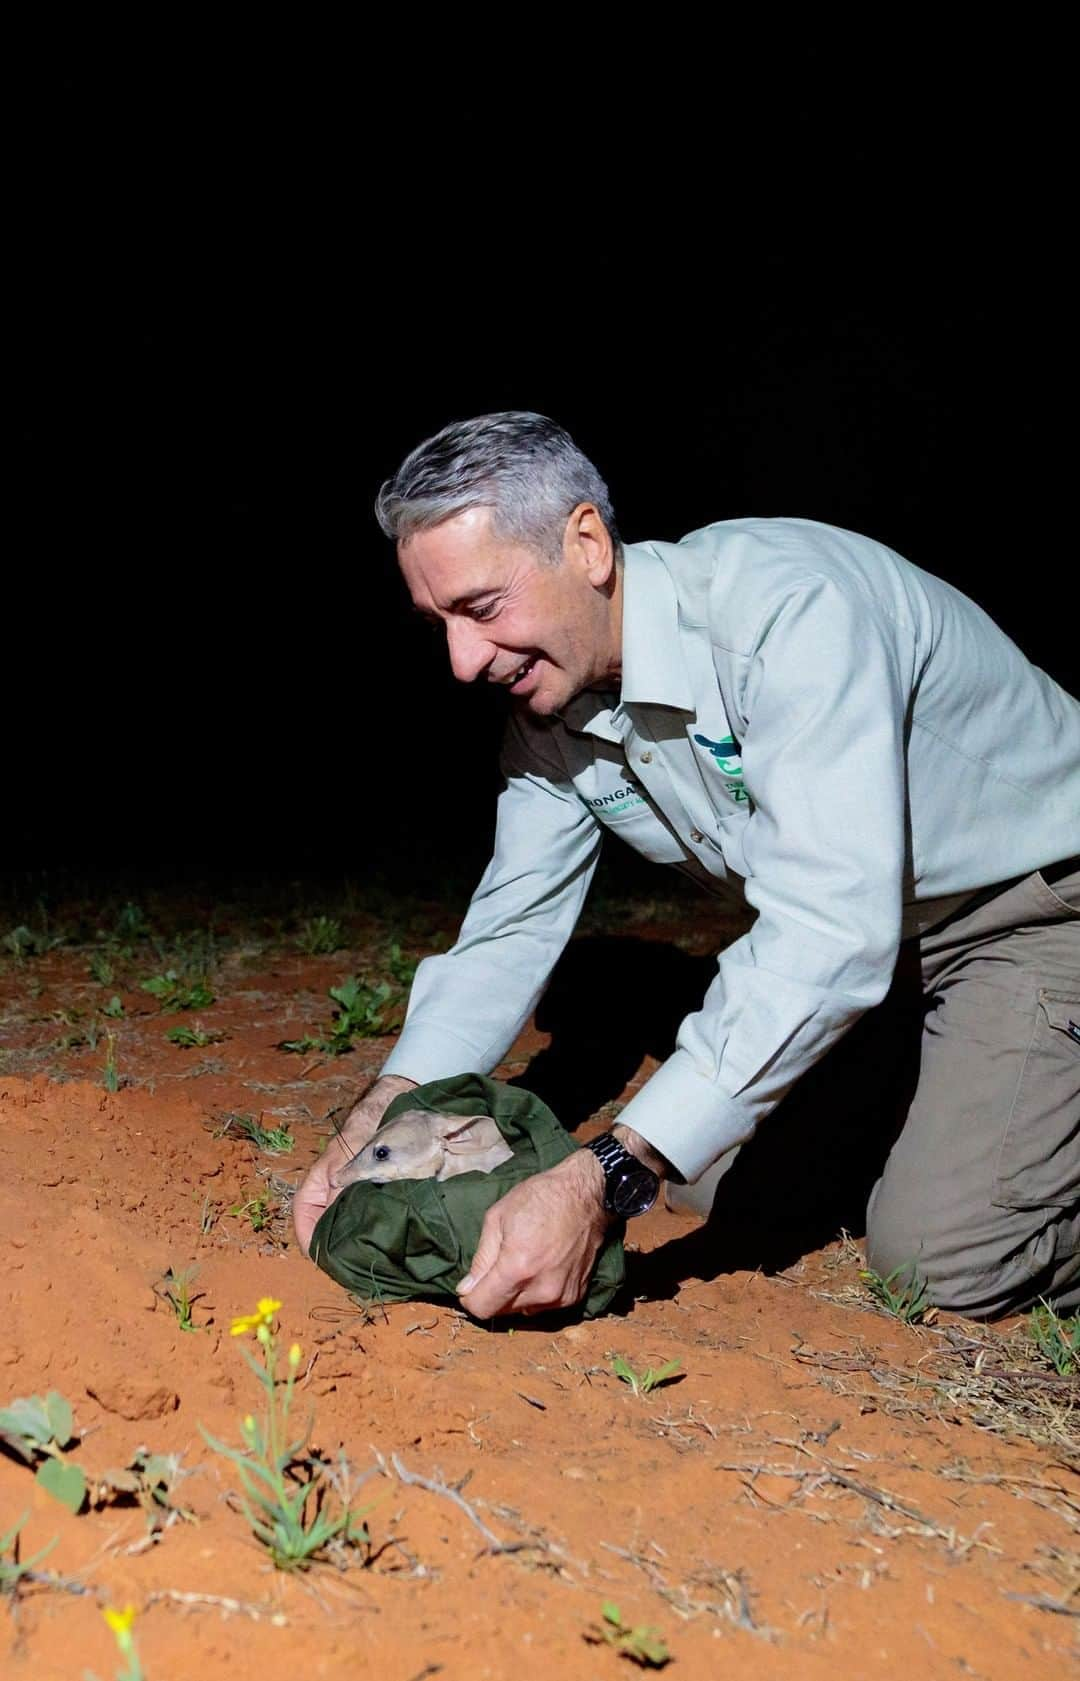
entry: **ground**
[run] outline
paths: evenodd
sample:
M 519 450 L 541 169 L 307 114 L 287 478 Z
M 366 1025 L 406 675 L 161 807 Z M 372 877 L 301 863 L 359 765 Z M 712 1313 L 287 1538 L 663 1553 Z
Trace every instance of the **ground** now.
M 15 1681 L 115 1675 L 121 1661 L 101 1608 L 135 1607 L 134 1635 L 147 1681 L 356 1677 L 604 1677 L 630 1673 L 632 1640 L 588 1640 L 614 1604 L 626 1629 L 648 1628 L 675 1675 L 1009 1677 L 1051 1676 L 1074 1661 L 1080 1579 L 1080 1438 L 1073 1385 L 1037 1353 L 1027 1320 L 986 1328 L 944 1314 L 910 1325 L 880 1310 L 866 1288 L 857 1236 L 837 1229 L 811 1249 L 758 1265 L 745 1239 L 726 1254 L 723 1233 L 661 1207 L 632 1226 L 628 1300 L 597 1321 L 483 1326 L 448 1305 L 358 1303 L 300 1255 L 288 1223 L 289 1190 L 323 1146 L 335 1116 L 381 1064 L 413 961 L 453 938 L 455 907 L 367 897 L 273 914 L 147 900 L 42 912 L 10 926 L 0 973 L 5 1055 L 0 1065 L 0 1405 L 55 1389 L 73 1404 L 75 1437 L 64 1457 L 85 1470 L 91 1501 L 71 1515 L 14 1452 L 0 1453 L 0 1535 L 29 1514 L 3 1559 L 53 1550 L 0 1598 L 0 1670 Z M 272 1297 L 281 1352 L 299 1344 L 295 1408 L 363 1513 L 369 1538 L 302 1574 L 276 1571 L 239 1509 L 235 1465 L 208 1445 L 201 1428 L 234 1448 L 261 1395 L 230 1322 Z M 621 905 L 601 903 L 576 950 L 690 979 L 718 937 L 682 904 Z M 568 1119 L 589 1137 L 648 1075 L 663 1047 L 635 1029 L 614 1049 L 587 1043 Z M 550 1082 L 573 1065 L 564 1044 L 573 988 L 541 1011 L 497 1074 Z M 281 1050 L 281 1041 L 329 1041 L 332 987 L 353 976 L 389 985 L 349 1052 Z M 108 1481 L 141 1450 L 181 1457 L 172 1497 L 186 1515 L 146 1511 Z M 677 1361 L 671 1379 L 644 1393 L 616 1374 L 616 1356 L 638 1375 Z M 248 1137 L 237 1115 L 286 1135 L 276 1156 Z M 186 1273 L 194 1299 L 187 1331 L 170 1302 Z M 183 1047 L 165 1036 L 179 1026 L 208 1041 Z M 191 987 L 204 979 L 214 1002 L 191 1005 Z

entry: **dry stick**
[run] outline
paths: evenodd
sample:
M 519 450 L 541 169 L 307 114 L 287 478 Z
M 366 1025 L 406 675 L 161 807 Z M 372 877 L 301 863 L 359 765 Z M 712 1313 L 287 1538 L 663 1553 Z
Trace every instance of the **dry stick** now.
M 283 1612 L 269 1612 L 265 1609 L 230 1597 L 168 1589 L 152 1591 L 147 1597 L 147 1604 L 163 1601 L 168 1601 L 186 1606 L 213 1607 L 228 1613 L 243 1614 L 258 1622 L 265 1617 L 276 1627 L 287 1626 L 287 1618 Z
M 57 1576 L 49 1572 L 29 1570 L 20 1573 L 16 1583 L 16 1589 L 19 1583 L 25 1582 L 79 1595 L 91 1594 L 95 1592 L 94 1588 L 75 1579 Z
M 1080 1618 L 1080 1606 L 1072 1606 L 1046 1595 L 1031 1595 L 1013 1592 L 1007 1592 L 1003 1595 L 1008 1599 L 1031 1605 L 1042 1610 L 1067 1616 Z
M 628 1561 L 645 1573 L 654 1591 L 679 1615 L 687 1619 L 704 1610 L 713 1615 L 724 1617 L 736 1627 L 770 1639 L 774 1637 L 774 1631 L 757 1624 L 753 1617 L 746 1585 L 736 1571 L 719 1570 L 719 1579 L 728 1595 L 728 1602 L 722 1607 L 712 1602 L 692 1599 L 685 1585 L 677 1589 L 668 1586 L 659 1566 L 640 1553 L 601 1540 L 600 1545 L 606 1550 Z
M 715 1468 L 750 1474 L 751 1479 L 761 1475 L 772 1475 L 801 1482 L 810 1481 L 838 1486 L 855 1493 L 897 1515 L 901 1515 L 938 1537 L 947 1540 L 954 1546 L 958 1539 L 955 1529 L 946 1528 L 908 1504 L 885 1491 L 877 1489 L 854 1478 L 825 1461 L 821 1461 L 814 1469 L 801 1470 L 790 1466 L 747 1465 L 720 1461 Z M 1001 1551 L 991 1544 L 973 1537 L 967 1545 L 979 1545 L 991 1551 Z
M 489 1545 L 481 1553 L 503 1554 L 520 1551 L 535 1547 L 547 1548 L 544 1542 L 527 1540 L 512 1542 L 504 1542 L 489 1529 L 474 1509 L 457 1490 L 441 1481 L 425 1478 L 406 1469 L 396 1454 L 391 1454 L 390 1459 L 391 1467 L 400 1480 L 408 1486 L 416 1486 L 450 1500 L 460 1508 L 483 1534 Z M 378 1450 L 373 1450 L 381 1468 L 385 1471 L 385 1460 Z

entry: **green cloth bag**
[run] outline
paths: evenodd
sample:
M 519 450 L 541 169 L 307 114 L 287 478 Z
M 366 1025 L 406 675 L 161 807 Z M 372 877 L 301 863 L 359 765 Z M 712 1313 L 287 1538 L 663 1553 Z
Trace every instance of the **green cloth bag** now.
M 515 1155 L 489 1172 L 467 1172 L 440 1182 L 433 1179 L 392 1181 L 379 1185 L 360 1181 L 346 1187 L 318 1220 L 312 1239 L 310 1257 L 337 1282 L 365 1300 L 452 1299 L 478 1247 L 485 1211 L 517 1183 L 558 1163 L 580 1148 L 538 1096 L 473 1073 L 424 1084 L 400 1095 L 389 1105 L 380 1126 L 406 1109 L 421 1108 L 438 1113 L 491 1115 Z M 588 1318 L 604 1312 L 624 1282 L 623 1221 L 612 1227 L 599 1255 L 582 1310 Z

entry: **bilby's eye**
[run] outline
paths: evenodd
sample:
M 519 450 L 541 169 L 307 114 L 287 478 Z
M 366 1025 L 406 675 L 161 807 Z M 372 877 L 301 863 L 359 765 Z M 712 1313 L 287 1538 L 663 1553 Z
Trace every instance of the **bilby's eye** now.
M 384 1161 L 389 1159 L 391 1153 L 390 1148 L 384 1144 L 376 1146 L 374 1153 L 374 1159 L 377 1161 Z

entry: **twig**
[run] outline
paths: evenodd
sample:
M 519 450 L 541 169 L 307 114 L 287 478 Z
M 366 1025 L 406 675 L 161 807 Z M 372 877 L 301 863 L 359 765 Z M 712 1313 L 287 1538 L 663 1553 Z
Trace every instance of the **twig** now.
M 79 1595 L 95 1593 L 94 1588 L 73 1578 L 61 1577 L 49 1572 L 30 1570 L 20 1572 L 19 1583 L 23 1582 L 46 1586 L 49 1588 Z
M 1031 1605 L 1041 1610 L 1073 1617 L 1080 1617 L 1080 1606 L 1073 1606 L 1046 1595 L 1031 1595 L 1014 1592 L 1005 1592 L 1004 1597 L 1011 1600 Z
M 458 1491 L 440 1480 L 429 1479 L 407 1470 L 395 1453 L 390 1458 L 390 1465 L 400 1481 L 409 1486 L 416 1486 L 434 1494 L 448 1499 L 459 1507 L 484 1536 L 488 1544 L 482 1551 L 494 1554 L 512 1553 L 534 1547 L 544 1547 L 544 1543 L 537 1541 L 504 1542 L 488 1528 L 475 1510 Z M 373 1450 L 381 1468 L 385 1470 L 385 1462 L 378 1450 Z
M 264 1608 L 226 1596 L 181 1591 L 173 1589 L 153 1590 L 147 1597 L 147 1605 L 164 1600 L 185 1606 L 217 1608 L 227 1614 L 242 1614 L 260 1622 L 264 1617 L 275 1627 L 287 1626 L 287 1619 L 283 1611 L 269 1612 Z
M 966 1541 L 952 1528 L 946 1528 L 914 1507 L 883 1490 L 874 1487 L 848 1475 L 846 1471 L 814 1455 L 804 1444 L 793 1444 L 819 1462 L 812 1468 L 804 1469 L 788 1466 L 750 1465 L 719 1461 L 716 1468 L 750 1475 L 752 1493 L 752 1480 L 761 1475 L 768 1475 L 811 1484 L 810 1492 L 823 1485 L 838 1486 L 911 1521 L 927 1532 L 947 1541 L 954 1548 L 962 1544 L 965 1550 L 976 1544 L 991 1551 L 1001 1550 L 976 1536 Z

